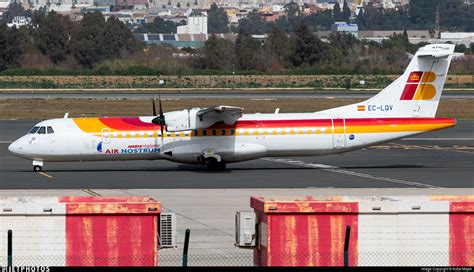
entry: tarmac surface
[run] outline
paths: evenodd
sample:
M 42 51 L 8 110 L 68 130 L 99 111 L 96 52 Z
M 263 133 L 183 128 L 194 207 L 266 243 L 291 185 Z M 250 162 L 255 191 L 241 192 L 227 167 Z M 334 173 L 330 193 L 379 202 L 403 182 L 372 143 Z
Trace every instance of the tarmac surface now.
M 253 250 L 234 247 L 235 229 L 234 217 L 236 211 L 251 211 L 250 196 L 299 196 L 303 195 L 322 196 L 334 195 L 357 196 L 402 196 L 415 199 L 422 195 L 474 195 L 474 121 L 459 121 L 456 127 L 341 155 L 292 158 L 268 158 L 229 165 L 226 172 L 209 172 L 202 166 L 185 165 L 164 161 L 45 163 L 44 172 L 34 174 L 30 161 L 18 158 L 8 152 L 7 148 L 10 142 L 26 133 L 37 121 L 0 121 L 0 197 L 57 196 L 89 195 L 96 196 L 149 196 L 161 202 L 163 211 L 176 213 L 177 239 L 177 248 L 159 249 L 159 264 L 167 266 L 181 266 L 183 244 L 186 228 L 191 230 L 188 265 L 211 266 L 227 265 L 236 266 L 253 266 Z
M 107 91 L 95 92 L 91 91 L 70 93 L 66 92 L 53 92 L 55 91 L 41 92 L 36 91 L 34 92 L 1 92 L 0 100 L 7 99 L 24 99 L 28 98 L 43 99 L 96 99 L 119 100 L 126 99 L 135 100 L 139 100 L 157 98 L 160 93 L 162 100 L 195 99 L 201 98 L 208 99 L 220 99 L 227 98 L 272 100 L 277 99 L 330 98 L 347 99 L 370 98 L 378 91 L 339 91 L 335 92 L 325 91 L 299 91 L 277 92 L 256 92 L 224 91 L 204 92 L 200 91 L 190 92 L 136 92 L 105 92 Z M 474 93 L 458 92 L 444 93 L 443 98 L 456 99 L 474 99 Z
M 424 134 L 419 136 L 344 154 L 318 157 L 279 158 L 269 158 L 227 165 L 228 169 L 223 172 L 208 172 L 204 166 L 179 164 L 165 161 L 80 162 L 68 163 L 44 163 L 44 172 L 34 173 L 30 161 L 16 157 L 7 150 L 9 143 L 27 132 L 37 122 L 33 121 L 0 121 L 0 189 L 78 189 L 82 190 L 103 189 L 219 189 L 246 188 L 426 188 L 430 189 L 443 188 L 467 188 L 466 194 L 474 194 L 474 121 L 459 121 L 457 127 L 441 131 Z

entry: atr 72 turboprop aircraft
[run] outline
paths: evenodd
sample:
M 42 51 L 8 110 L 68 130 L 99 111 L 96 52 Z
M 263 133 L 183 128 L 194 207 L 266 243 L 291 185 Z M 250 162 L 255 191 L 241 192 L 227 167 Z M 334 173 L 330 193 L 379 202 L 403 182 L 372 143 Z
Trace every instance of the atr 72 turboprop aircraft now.
M 375 96 L 363 102 L 313 113 L 263 114 L 242 114 L 243 109 L 238 107 L 220 106 L 200 109 L 196 108 L 186 110 L 163 113 L 160 100 L 160 115 L 135 117 L 71 118 L 53 119 L 40 122 L 27 134 L 11 144 L 8 150 L 21 157 L 33 161 L 33 171 L 41 171 L 44 162 L 125 160 L 152 160 L 163 159 L 181 163 L 208 165 L 209 170 L 224 170 L 226 164 L 268 157 L 303 156 L 323 155 L 342 153 L 393 140 L 455 126 L 456 121 L 452 118 L 439 118 L 435 117 L 450 63 L 454 53 L 454 45 L 444 44 L 432 44 L 421 48 L 414 56 L 404 74 Z

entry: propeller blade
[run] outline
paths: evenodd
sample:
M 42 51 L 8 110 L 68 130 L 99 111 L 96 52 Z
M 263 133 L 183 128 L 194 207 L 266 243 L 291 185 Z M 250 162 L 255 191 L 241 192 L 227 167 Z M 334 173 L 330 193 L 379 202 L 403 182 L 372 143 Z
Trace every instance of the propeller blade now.
M 163 111 L 161 99 L 161 97 L 159 94 L 159 115 L 157 116 L 155 111 L 154 113 L 156 117 L 153 120 L 152 118 L 152 123 L 162 126 L 165 126 L 166 122 L 165 121 L 165 117 Z M 153 101 L 154 103 L 154 100 Z
M 151 121 L 153 122 L 157 121 L 157 124 L 159 121 L 160 126 L 162 142 L 162 154 L 164 151 L 164 127 L 166 123 L 165 120 L 165 118 L 162 107 L 161 95 L 159 93 L 159 116 Z
M 162 144 L 164 143 L 164 127 L 162 124 L 160 127 L 161 130 Z
M 158 116 L 162 117 L 162 118 L 164 122 L 164 116 L 162 106 L 161 97 L 159 94 L 159 107 L 160 115 Z
M 155 103 L 155 99 L 153 97 L 152 101 L 153 107 L 153 116 L 157 116 Z

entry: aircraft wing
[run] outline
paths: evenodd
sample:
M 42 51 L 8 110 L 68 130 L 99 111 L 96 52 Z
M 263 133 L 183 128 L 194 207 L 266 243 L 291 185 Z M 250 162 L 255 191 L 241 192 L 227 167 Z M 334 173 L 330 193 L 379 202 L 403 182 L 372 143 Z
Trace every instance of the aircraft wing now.
M 228 125 L 232 125 L 241 117 L 243 112 L 243 108 L 231 106 L 227 106 L 221 105 L 222 106 L 210 107 L 201 109 L 195 114 L 201 122 L 209 122 L 216 123 L 221 121 Z

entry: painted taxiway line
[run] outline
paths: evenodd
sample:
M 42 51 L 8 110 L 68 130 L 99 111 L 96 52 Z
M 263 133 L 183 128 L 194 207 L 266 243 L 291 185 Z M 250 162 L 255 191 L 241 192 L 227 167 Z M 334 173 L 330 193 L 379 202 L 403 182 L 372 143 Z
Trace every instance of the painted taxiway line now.
M 88 194 L 94 196 L 102 196 L 102 195 L 90 189 L 84 189 L 81 191 L 83 191 Z
M 48 178 L 52 179 L 54 177 L 50 175 L 43 172 L 39 172 L 37 173 Z
M 364 178 L 400 184 L 424 188 L 443 188 L 427 184 L 398 179 L 383 177 L 379 176 L 375 176 L 368 174 L 360 173 L 348 170 L 342 169 L 336 166 L 327 165 L 321 164 L 316 164 L 308 163 L 301 161 L 296 161 L 289 159 L 280 159 L 266 158 L 262 158 L 262 160 L 298 166 L 309 168 L 318 169 L 325 171 L 341 174 L 354 176 Z
M 448 147 L 444 146 L 442 147 L 438 146 L 422 145 L 407 145 L 396 143 L 390 143 L 391 146 L 397 148 L 408 150 L 429 150 L 444 151 L 461 153 L 470 154 L 474 154 L 472 151 L 469 151 L 474 148 L 473 147 L 463 146 L 456 146 Z
M 8 144 L 12 143 L 12 141 L 0 141 L 0 144 Z

